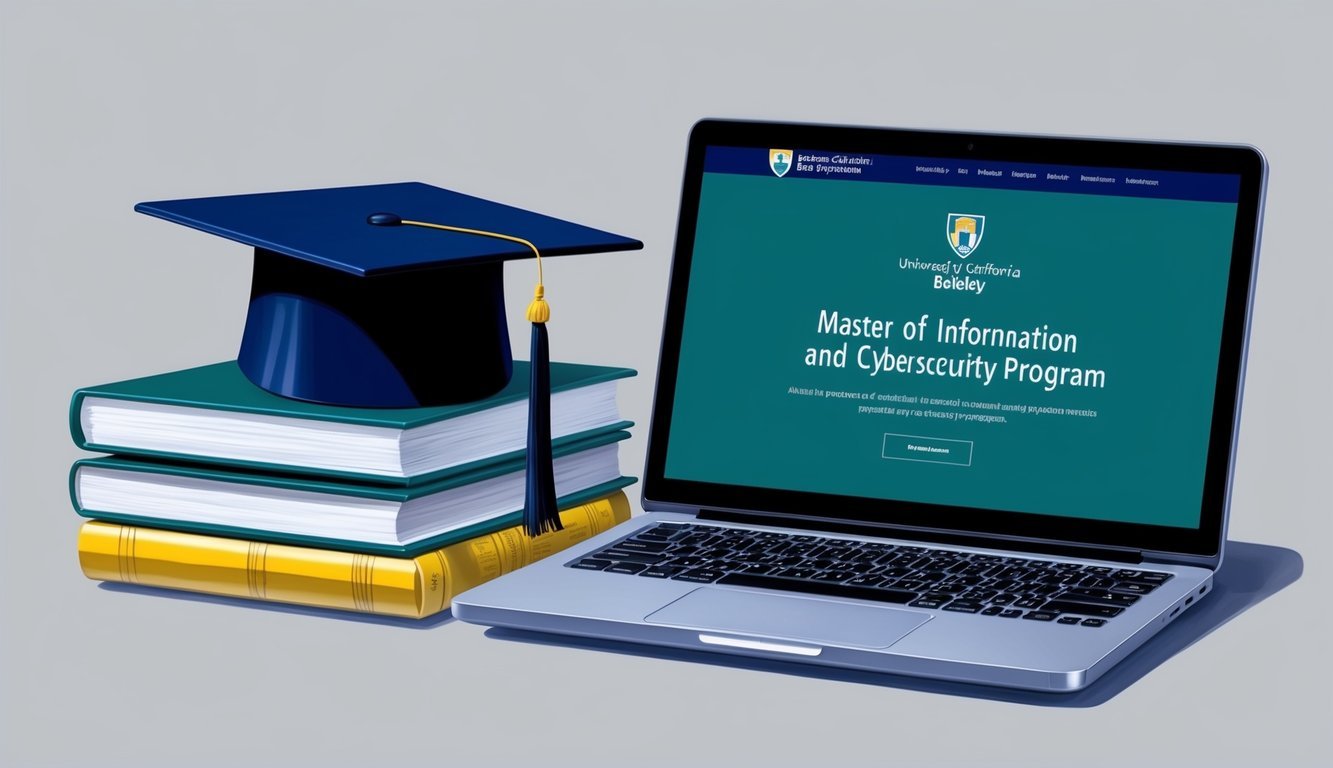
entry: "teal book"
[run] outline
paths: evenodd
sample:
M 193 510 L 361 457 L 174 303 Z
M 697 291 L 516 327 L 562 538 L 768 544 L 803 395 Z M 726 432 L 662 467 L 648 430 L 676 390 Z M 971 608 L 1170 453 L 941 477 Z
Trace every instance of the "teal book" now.
M 512 379 L 503 390 L 484 400 L 445 406 L 398 409 L 336 407 L 279 397 L 252 384 L 233 361 L 77 390 L 70 405 L 70 426 L 75 443 L 84 449 L 149 458 L 227 465 L 250 470 L 318 475 L 345 480 L 407 486 L 421 484 L 525 455 L 529 363 L 515 360 Z M 556 447 L 599 434 L 622 430 L 633 425 L 620 417 L 616 399 L 618 381 L 636 375 L 632 369 L 552 362 L 551 432 Z
M 351 483 L 304 476 L 275 474 L 112 456 L 77 461 L 70 472 L 70 492 L 76 511 L 85 517 L 126 524 L 320 548 L 409 558 L 450 544 L 521 524 L 525 490 L 525 457 L 521 456 L 411 487 Z M 635 482 L 619 473 L 618 443 L 630 434 L 615 430 L 564 443 L 553 450 L 557 504 L 562 510 L 600 498 Z

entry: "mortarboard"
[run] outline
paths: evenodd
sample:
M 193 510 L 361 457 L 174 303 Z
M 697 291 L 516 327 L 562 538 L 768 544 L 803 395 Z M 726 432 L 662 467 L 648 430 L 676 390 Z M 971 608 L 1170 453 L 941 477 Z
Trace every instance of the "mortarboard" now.
M 368 215 L 389 211 L 406 220 L 442 223 L 531 240 L 544 257 L 642 248 L 640 241 L 421 183 L 404 183 L 139 203 L 135 210 L 255 247 L 255 261 L 249 311 L 238 361 L 248 378 L 260 387 L 285 397 L 337 405 L 364 407 L 418 407 L 472 401 L 493 394 L 508 382 L 512 362 L 503 298 L 503 261 L 533 256 L 528 246 L 500 239 L 406 227 L 388 229 L 367 223 Z
M 513 369 L 503 294 L 503 261 L 537 256 L 540 275 L 541 257 L 639 249 L 637 240 L 417 182 L 149 202 L 137 204 L 135 210 L 255 247 L 250 305 L 237 363 L 252 383 L 281 396 L 329 404 L 362 407 L 417 407 L 472 401 L 494 394 L 508 383 Z M 528 313 L 533 325 L 533 375 L 529 429 L 529 502 L 535 485 L 551 485 L 549 477 L 533 481 L 533 473 L 549 474 L 549 384 L 546 366 L 545 306 L 539 278 L 536 297 Z M 558 525 L 552 488 L 543 526 Z

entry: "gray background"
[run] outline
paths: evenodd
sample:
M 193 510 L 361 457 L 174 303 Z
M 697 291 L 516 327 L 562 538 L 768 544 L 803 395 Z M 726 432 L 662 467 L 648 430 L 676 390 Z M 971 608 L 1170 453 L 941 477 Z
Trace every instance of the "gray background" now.
M 4 765 L 367 764 L 417 757 L 441 764 L 632 762 L 826 765 L 841 761 L 968 764 L 1311 763 L 1330 757 L 1329 566 L 1330 375 L 1328 326 L 1330 163 L 1327 3 L 588 3 L 48 2 L 0 3 L 0 298 L 3 506 L 0 512 L 0 759 Z M 626 472 L 640 471 L 686 133 L 702 115 L 1254 143 L 1266 152 L 1273 168 L 1231 528 L 1232 538 L 1294 548 L 1306 557 L 1298 583 L 1211 634 L 1099 708 L 1066 710 L 496 640 L 457 622 L 420 630 L 99 590 L 78 571 L 65 473 L 74 459 L 64 412 L 74 388 L 234 357 L 243 323 L 250 263 L 246 248 L 132 213 L 137 200 L 417 179 L 635 235 L 645 251 L 553 261 L 549 273 L 554 357 L 639 368 L 620 405 L 640 426 L 622 456 Z M 526 303 L 531 272 L 511 265 L 510 309 Z

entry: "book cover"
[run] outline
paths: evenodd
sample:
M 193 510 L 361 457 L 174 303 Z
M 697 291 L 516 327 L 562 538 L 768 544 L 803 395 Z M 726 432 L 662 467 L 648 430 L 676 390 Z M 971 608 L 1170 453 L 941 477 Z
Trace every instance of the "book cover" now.
M 457 472 L 466 472 L 488 464 L 524 456 L 524 423 L 515 422 L 513 445 L 494 454 L 467 457 L 456 464 L 416 475 L 400 476 L 386 473 L 303 464 L 300 450 L 293 450 L 293 459 L 282 463 L 245 459 L 246 448 L 212 443 L 215 430 L 202 426 L 196 429 L 198 445 L 188 450 L 161 450 L 142 444 L 94 441 L 88 437 L 88 400 L 128 401 L 174 409 L 199 417 L 221 414 L 247 414 L 275 419 L 277 424 L 309 431 L 312 448 L 329 436 L 378 430 L 399 452 L 411 431 L 526 401 L 529 378 L 528 362 L 515 360 L 510 383 L 496 395 L 479 401 L 425 408 L 356 408 L 332 406 L 280 397 L 253 385 L 232 361 L 80 389 L 71 398 L 69 417 L 71 436 L 80 449 L 179 461 L 190 461 L 277 472 L 298 472 L 356 481 L 400 485 L 427 483 Z M 616 415 L 591 428 L 562 434 L 559 424 L 561 394 L 637 375 L 633 369 L 553 362 L 550 369 L 555 447 L 597 434 L 626 429 L 633 424 Z
M 132 473 L 149 477 L 162 476 L 207 484 L 222 483 L 245 495 L 264 496 L 266 489 L 388 502 L 401 504 L 507 475 L 520 477 L 525 467 L 521 457 L 423 484 L 410 486 L 388 486 L 342 482 L 300 475 L 247 472 L 203 465 L 164 462 L 114 456 L 80 460 L 72 466 L 69 478 L 69 491 L 74 508 L 80 516 L 135 525 L 388 556 L 413 557 L 446 545 L 517 524 L 522 518 L 522 482 L 515 486 L 513 503 L 495 516 L 415 541 L 401 544 L 352 538 L 331 537 L 265 527 L 259 520 L 253 526 L 142 515 L 115 508 L 99 508 L 85 504 L 80 488 L 83 471 L 93 469 Z M 578 505 L 633 484 L 637 479 L 619 475 L 618 469 L 605 479 L 564 492 L 556 501 L 561 509 Z M 610 432 L 559 445 L 555 451 L 556 461 L 627 439 L 628 432 Z
M 630 505 L 623 491 L 616 492 L 560 512 L 563 530 L 531 538 L 518 526 L 468 539 L 409 558 L 352 553 L 93 521 L 83 523 L 78 536 L 78 557 L 84 575 L 91 579 L 401 617 L 422 618 L 447 609 L 454 595 L 588 539 L 630 518 Z

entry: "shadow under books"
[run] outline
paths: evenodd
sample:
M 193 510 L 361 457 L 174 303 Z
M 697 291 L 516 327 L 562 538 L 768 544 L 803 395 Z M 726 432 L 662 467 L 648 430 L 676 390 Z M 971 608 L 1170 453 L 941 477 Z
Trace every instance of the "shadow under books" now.
M 499 628 L 487 629 L 487 637 L 517 642 L 559 646 L 736 668 L 974 698 L 1049 707 L 1095 707 L 1109 700 L 1166 661 L 1237 616 L 1298 580 L 1303 572 L 1303 560 L 1297 552 L 1282 547 L 1228 541 L 1223 565 L 1215 574 L 1212 594 L 1172 623 L 1086 689 L 1071 693 L 1044 693 L 896 675 L 805 665 L 792 662 L 721 654 Z
M 419 630 L 430 629 L 453 622 L 452 612 L 448 610 L 420 619 L 413 619 L 303 606 L 290 604 L 265 602 L 260 601 L 113 582 L 102 582 L 97 586 L 105 591 L 146 595 L 159 598 L 224 605 L 248 610 L 284 613 L 355 623 L 365 623 Z

